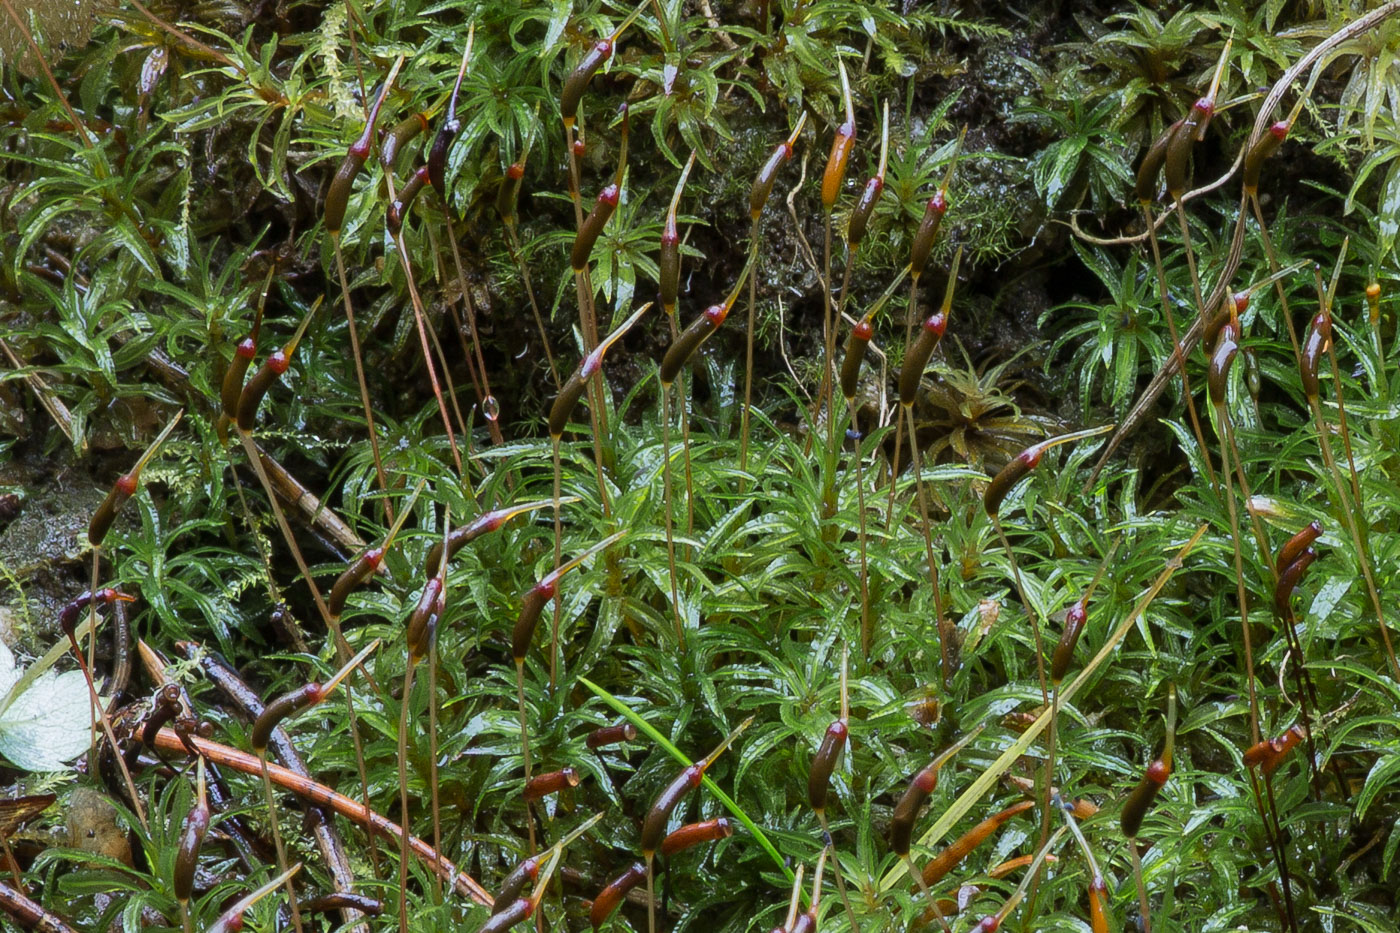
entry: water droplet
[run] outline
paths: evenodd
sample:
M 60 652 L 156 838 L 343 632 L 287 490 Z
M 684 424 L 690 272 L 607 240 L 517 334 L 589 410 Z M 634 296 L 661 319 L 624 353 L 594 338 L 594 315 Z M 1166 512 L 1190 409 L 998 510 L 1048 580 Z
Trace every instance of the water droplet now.
M 494 422 L 498 420 L 499 416 L 499 405 L 494 396 L 488 395 L 483 399 L 481 404 L 483 415 L 490 421 Z

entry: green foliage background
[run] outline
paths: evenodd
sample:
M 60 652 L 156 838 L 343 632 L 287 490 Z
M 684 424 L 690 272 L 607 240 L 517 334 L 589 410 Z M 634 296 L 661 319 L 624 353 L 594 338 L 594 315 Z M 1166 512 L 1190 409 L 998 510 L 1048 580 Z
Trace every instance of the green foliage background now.
M 814 866 L 824 842 L 804 792 L 810 759 L 839 707 L 841 656 L 850 649 L 851 743 L 832 780 L 831 831 L 863 930 L 916 926 L 924 909 L 886 842 L 892 811 L 912 775 L 956 739 L 983 730 L 944 770 L 914 836 L 947 816 L 948 832 L 915 846 L 918 860 L 1023 795 L 1003 782 L 960 798 L 1018 739 L 1014 716 L 1042 707 L 1032 628 L 1017 592 L 1018 575 L 1047 642 L 1107 559 L 1072 671 L 1081 671 L 1201 524 L 1206 535 L 1059 716 L 1056 784 L 1103 807 L 1082 826 L 1107 881 L 1113 929 L 1136 923 L 1138 894 L 1117 814 L 1162 744 L 1169 686 L 1178 692 L 1175 771 L 1141 831 L 1154 930 L 1279 929 L 1285 924 L 1277 857 L 1240 755 L 1253 743 L 1236 586 L 1236 548 L 1244 564 L 1263 738 L 1299 722 L 1298 668 L 1310 670 L 1317 712 L 1343 711 L 1316 735 L 1316 772 L 1295 752 L 1270 781 L 1298 929 L 1396 930 L 1400 800 L 1400 698 L 1272 288 L 1252 294 L 1226 402 L 1252 498 L 1273 547 L 1314 518 L 1326 528 L 1295 607 L 1303 658 L 1290 651 L 1275 613 L 1269 557 L 1232 533 L 1224 496 L 1206 477 L 1220 427 L 1198 445 L 1176 380 L 1151 420 L 1086 490 L 1099 441 L 1056 449 L 1000 509 L 1015 567 L 981 504 L 987 477 L 1044 435 L 1119 420 L 1171 351 L 1150 252 L 1114 238 L 1140 232 L 1131 165 L 1201 92 L 1231 39 L 1221 110 L 1194 156 L 1197 185 L 1223 176 L 1248 136 L 1260 95 L 1299 55 L 1379 3 L 1013 4 L 1001 9 L 839 0 L 645 5 L 584 97 L 583 206 L 614 174 L 627 100 L 631 127 L 623 201 L 590 257 L 602 331 L 655 295 L 660 224 L 687 155 L 698 158 L 680 204 L 686 259 L 678 327 L 730 291 L 750 250 L 749 183 L 804 111 L 809 120 L 757 229 L 759 362 L 753 448 L 740 468 L 744 302 L 683 378 L 690 453 L 671 429 L 679 606 L 671 605 L 657 364 L 673 333 L 655 310 L 608 356 L 606 437 L 593 437 L 586 398 L 561 446 L 565 558 L 622 529 L 628 538 L 561 584 L 559 673 L 551 689 L 548 608 L 523 673 L 535 770 L 575 767 L 582 783 L 539 809 L 548 841 L 600 810 L 605 819 L 565 853 L 566 885 L 544 902 L 549 923 L 582 929 L 588 896 L 637 857 L 641 817 L 681 765 L 652 737 L 595 754 L 583 738 L 625 709 L 694 759 L 750 715 L 755 721 L 709 773 L 746 823 L 731 839 L 677 856 L 661 883 L 669 928 L 770 929 L 782 921 L 795 865 Z M 555 393 L 495 197 L 506 168 L 530 145 L 520 212 L 521 252 L 565 375 L 583 356 L 568 252 L 574 236 L 557 94 L 575 63 L 631 11 L 603 2 L 218 2 L 97 7 L 89 44 L 43 48 L 72 116 L 43 72 L 6 66 L 0 114 L 0 333 L 12 355 L 0 377 L 0 478 L 22 510 L 0 537 L 14 642 L 33 655 L 57 640 L 57 611 L 88 585 L 82 529 L 95 502 L 177 408 L 187 413 L 102 548 L 102 580 L 140 597 L 130 615 L 137 635 L 172 658 L 179 639 L 225 654 L 266 698 L 335 669 L 335 654 L 241 449 L 217 430 L 219 386 L 274 260 L 262 352 L 314 315 L 289 371 L 261 408 L 255 439 L 369 545 L 424 484 L 380 578 L 353 594 L 342 623 L 352 648 L 384 640 L 353 696 L 374 809 L 396 818 L 404 623 L 422 591 L 427 550 L 454 526 L 487 510 L 550 497 L 554 481 L 544 416 Z M 1400 232 L 1400 18 L 1393 17 L 1329 55 L 1290 139 L 1260 185 L 1279 264 L 1306 264 L 1283 284 L 1299 328 L 1319 310 L 1310 265 L 1341 269 L 1334 314 L 1338 372 L 1323 375 L 1323 411 L 1335 430 L 1344 400 L 1359 506 L 1384 611 L 1395 624 L 1400 522 L 1396 232 Z M 522 751 L 508 636 L 525 592 L 555 565 L 549 508 L 518 517 L 452 560 L 436 649 L 436 693 L 421 675 L 407 700 L 410 825 L 429 838 L 436 790 L 445 852 L 491 890 L 526 852 Z M 936 304 L 954 248 L 965 250 L 950 329 L 915 408 L 954 671 L 945 681 L 913 473 L 899 475 L 885 523 L 893 421 L 881 405 L 904 349 L 904 320 L 927 315 L 896 289 L 857 397 L 861 436 L 826 454 L 827 424 L 809 417 L 822 374 L 820 173 L 841 106 L 837 61 L 851 73 L 860 142 L 834 216 L 834 268 L 846 268 L 841 236 L 863 180 L 877 169 L 880 104 L 890 102 L 888 186 L 850 271 L 849 314 L 869 308 L 904 266 L 920 218 L 969 125 L 922 304 Z M 332 241 L 321 220 L 326 189 L 389 66 L 404 57 L 381 126 L 427 112 L 434 127 L 474 26 L 446 197 L 466 277 L 458 278 L 441 198 L 427 190 L 415 204 L 401 241 L 460 406 L 465 475 L 458 475 L 424 366 L 407 278 L 382 213 L 432 138 L 420 135 L 387 167 L 374 154 L 355 186 L 340 235 L 390 488 L 380 490 L 356 384 Z M 135 776 L 151 821 L 129 865 L 31 835 L 23 879 L 32 897 L 82 930 L 178 928 L 169 872 L 194 778 L 146 767 Z M 1021 878 L 987 872 L 1040 844 L 1036 810 L 977 851 L 935 893 L 960 899 L 956 931 L 998 911 Z M 1011 928 L 1086 930 L 1089 868 L 1068 835 Z M 290 723 L 315 778 L 354 797 L 360 784 L 343 701 Z M 1207 285 L 1224 263 L 1239 206 L 1234 180 L 1189 203 L 1190 244 Z M 240 868 L 231 849 L 211 843 L 191 915 L 199 929 L 274 867 Z M 441 895 L 415 862 L 407 895 L 412 930 L 476 929 L 487 911 Z M 396 926 L 396 851 L 384 845 L 376 877 L 360 829 L 342 822 L 364 890 L 390 905 L 373 929 Z M 247 725 L 190 664 L 173 669 L 222 743 L 247 749 Z M 1166 289 L 1180 327 L 1195 317 L 1185 241 L 1171 217 L 1160 231 Z M 301 521 L 293 525 L 323 591 L 356 555 Z M 454 315 L 465 291 L 473 299 L 492 396 L 473 387 Z M 285 805 L 282 822 L 310 893 L 327 888 L 328 874 Z M 873 644 L 862 652 L 859 535 L 866 514 Z M 267 819 L 257 780 L 230 777 L 240 814 L 260 829 Z M 1251 221 L 1236 288 L 1264 279 L 1270 265 Z M 677 810 L 689 821 L 726 813 L 718 796 L 701 789 Z M 827 865 L 820 928 L 848 926 Z M 93 777 L 6 775 L 17 794 Z M 45 8 L 14 3 L 45 44 Z M 250 914 L 250 929 L 272 929 L 273 897 Z M 1204 361 L 1187 367 L 1206 421 Z M 1011 769 L 1038 774 L 1043 737 Z M 282 599 L 304 647 L 271 619 Z M 598 487 L 594 442 L 606 457 L 607 509 Z M 631 907 L 608 922 L 642 928 L 646 913 Z M 482 410 L 500 411 L 496 444 Z M 133 698 L 156 687 L 138 671 Z

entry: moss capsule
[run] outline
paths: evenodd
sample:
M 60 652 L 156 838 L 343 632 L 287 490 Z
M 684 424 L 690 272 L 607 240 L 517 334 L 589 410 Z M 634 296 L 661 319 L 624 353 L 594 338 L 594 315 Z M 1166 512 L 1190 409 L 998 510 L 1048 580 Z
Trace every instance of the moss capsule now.
M 230 419 L 236 418 L 238 403 L 249 367 L 256 354 L 256 341 L 250 336 L 240 341 L 236 346 L 233 358 L 223 378 L 221 385 L 221 405 L 223 415 Z
M 1167 143 L 1164 161 L 1164 173 L 1168 191 L 1174 200 L 1186 192 L 1188 181 L 1189 161 L 1192 148 L 1196 141 L 1197 133 L 1214 112 L 1214 103 L 1209 97 L 1196 100 L 1187 116 L 1179 124 Z
M 508 166 L 498 189 L 496 205 L 497 211 L 505 223 L 513 223 L 516 217 L 519 196 L 523 182 L 524 172 L 524 164 L 519 161 Z
M 1277 573 L 1281 573 L 1291 564 L 1321 536 L 1323 529 L 1320 523 L 1314 520 L 1310 522 L 1301 530 L 1290 538 L 1278 551 L 1275 568 Z
M 1165 158 L 1168 144 L 1183 122 L 1179 120 L 1167 128 L 1152 144 L 1143 158 L 1136 175 L 1134 193 L 1139 203 L 1148 204 L 1156 199 L 1159 186 L 1159 181 Z
M 936 787 L 938 779 L 938 772 L 934 765 L 929 765 L 917 772 L 910 782 L 904 794 L 895 806 L 891 820 L 889 841 L 891 849 L 902 858 L 908 856 L 911 847 L 913 827 L 923 803 Z
M 521 861 L 503 880 L 494 900 L 492 910 L 493 914 L 502 910 L 520 898 L 526 886 L 537 879 L 541 866 L 541 858 L 533 856 Z
M 1244 188 L 1249 193 L 1257 192 L 1263 163 L 1277 151 L 1285 140 L 1291 127 L 1287 121 L 1279 121 L 1270 126 L 1269 130 L 1261 135 L 1245 156 L 1242 174 Z
M 580 272 L 587 266 L 590 255 L 596 242 L 619 203 L 620 192 L 618 184 L 608 184 L 597 197 L 594 208 L 584 220 L 575 238 L 571 253 L 571 264 L 574 272 Z
M 1066 614 L 1063 632 L 1052 657 L 1050 676 L 1053 683 L 1058 684 L 1067 673 L 1072 660 L 1074 649 L 1087 619 L 1087 610 L 1083 599 L 1073 604 Z
M 840 386 L 843 396 L 848 402 L 853 401 L 857 390 L 861 366 L 873 334 L 873 327 L 869 321 L 861 320 L 853 327 L 847 342 L 840 377 Z
M 984 494 L 984 509 L 989 516 L 996 516 L 1002 502 L 1018 482 L 1039 464 L 1045 448 L 1041 445 L 1035 445 L 1021 452 L 996 474 L 988 485 Z
M 384 547 L 370 548 L 358 558 L 338 577 L 327 598 L 327 609 L 332 618 L 338 618 L 342 615 L 349 593 L 369 579 L 381 566 L 385 553 Z
M 731 822 L 726 817 L 720 817 L 683 826 L 670 833 L 663 839 L 660 849 L 663 856 L 669 857 L 694 846 L 729 838 L 734 834 Z
M 614 744 L 633 741 L 637 735 L 636 727 L 630 722 L 625 722 L 614 725 L 601 727 L 590 732 L 585 741 L 585 745 L 593 751 Z
M 394 163 L 400 151 L 417 136 L 428 130 L 428 118 L 420 112 L 414 112 L 388 130 L 380 142 L 379 161 L 386 174 L 392 172 Z
M 917 281 L 922 275 L 937 239 L 948 204 L 945 192 L 938 190 L 926 203 L 924 213 L 913 240 L 910 264 L 912 277 Z
M 567 767 L 560 770 L 537 775 L 527 782 L 523 790 L 524 799 L 532 801 L 555 794 L 570 788 L 577 787 L 580 779 L 575 769 L 571 767 Z
M 838 719 L 830 724 L 817 751 L 814 755 L 809 770 L 808 792 L 810 804 L 814 810 L 824 811 L 829 788 L 830 777 L 848 740 L 848 727 L 845 721 Z
M 405 219 L 414 202 L 423 189 L 429 178 L 429 166 L 425 164 L 418 167 L 399 191 L 386 212 L 386 225 L 392 237 L 398 237 Z
M 646 879 L 646 866 L 641 862 L 635 862 L 609 881 L 593 900 L 589 913 L 590 924 L 595 931 L 599 929 L 615 911 L 627 894 Z
M 1129 839 L 1135 839 L 1138 835 L 1143 819 L 1170 776 L 1170 768 L 1162 759 L 1153 761 L 1138 784 L 1131 793 L 1124 805 L 1120 821 L 1120 826 L 1124 836 Z
M 1275 607 L 1280 616 L 1288 618 L 1290 602 L 1294 591 L 1317 556 L 1316 551 L 1309 547 L 1280 572 L 1274 591 Z
M 661 384 L 668 386 L 673 383 L 682 368 L 705 340 L 723 323 L 729 311 L 729 306 L 722 304 L 716 304 L 708 308 L 677 336 L 663 358 L 659 373 Z
M 249 734 L 250 746 L 260 755 L 265 754 L 273 730 L 284 720 L 290 716 L 295 715 L 319 703 L 325 695 L 321 684 L 313 681 L 280 696 L 268 703 L 261 714 L 257 717 Z
M 1305 393 L 1309 399 L 1318 397 L 1320 390 L 1318 375 L 1320 361 L 1330 345 L 1331 327 L 1330 316 L 1324 311 L 1317 314 L 1313 319 L 1308 333 L 1304 341 L 1301 356 L 1300 376 Z
M 1220 331 L 1208 368 L 1207 381 L 1210 398 L 1215 405 L 1223 406 L 1227 400 L 1229 372 L 1239 350 L 1237 339 L 1238 329 L 1234 323 L 1227 323 Z
M 869 221 L 884 189 L 884 179 L 879 176 L 872 176 L 867 181 L 849 219 L 847 237 L 850 248 L 854 250 L 859 246 L 867 232 Z
M 640 843 L 643 854 L 649 856 L 657 850 L 664 838 L 667 825 L 672 812 L 682 799 L 691 791 L 700 785 L 704 771 L 702 765 L 694 764 L 682 770 L 673 780 L 654 800 L 644 819 L 640 837 Z

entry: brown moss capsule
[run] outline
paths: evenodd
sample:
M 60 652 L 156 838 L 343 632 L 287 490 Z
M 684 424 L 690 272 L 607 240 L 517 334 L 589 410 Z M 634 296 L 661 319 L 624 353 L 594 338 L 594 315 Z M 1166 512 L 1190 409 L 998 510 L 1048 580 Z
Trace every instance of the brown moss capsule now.
M 848 402 L 853 401 L 857 390 L 861 366 L 873 334 L 873 327 L 869 321 L 861 320 L 853 327 L 847 342 L 840 377 L 840 386 L 843 396 Z
M 819 811 L 824 811 L 829 788 L 830 777 L 848 740 L 848 727 L 845 721 L 838 719 L 828 726 L 818 750 L 814 755 L 809 770 L 809 780 L 808 784 L 809 802 L 813 809 Z
M 704 768 L 697 764 L 683 769 L 673 780 L 655 799 L 644 820 L 641 832 L 640 843 L 643 854 L 649 857 L 657 850 L 664 837 L 667 824 L 672 812 L 677 805 L 690 791 L 699 786 L 703 778 Z
M 527 885 L 535 881 L 538 876 L 541 866 L 541 857 L 530 857 L 521 861 L 503 880 L 494 900 L 492 914 L 499 912 L 519 898 Z
M 336 580 L 335 586 L 330 587 L 330 594 L 326 599 L 326 609 L 332 618 L 339 619 L 346 606 L 346 599 L 354 589 L 375 574 L 384 560 L 384 548 L 370 548 L 357 558 Z
M 612 36 L 595 43 L 576 66 L 565 81 L 560 99 L 560 111 L 566 126 L 572 126 L 577 116 L 577 110 L 583 95 L 592 78 L 612 54 L 614 45 Z
M 257 410 L 263 398 L 279 377 L 286 372 L 290 365 L 290 358 L 279 348 L 268 357 L 243 388 L 236 411 L 236 421 L 239 429 L 246 432 L 251 431 L 255 423 Z
M 1136 177 L 1134 193 L 1139 203 L 1148 204 L 1156 199 L 1159 185 L 1159 178 L 1161 174 L 1168 144 L 1183 122 L 1179 120 L 1167 128 L 1151 145 L 1140 164 Z
M 445 172 L 447 160 L 451 147 L 462 127 L 457 111 L 457 104 L 461 86 L 470 56 L 474 39 L 474 24 L 469 30 L 467 42 L 451 94 L 444 112 L 443 121 L 430 147 L 426 165 L 429 179 L 436 190 L 446 198 L 445 179 Z
M 1274 591 L 1275 607 L 1280 616 L 1287 617 L 1293 592 L 1317 556 L 1316 551 L 1308 547 L 1299 556 L 1280 572 Z
M 515 516 L 551 505 L 553 499 L 543 499 L 519 505 L 483 513 L 465 525 L 453 529 L 447 536 L 446 543 L 448 560 L 452 559 L 463 547 L 485 534 L 498 530 L 509 520 Z M 437 542 L 430 550 L 425 561 L 423 571 L 424 577 L 431 577 L 437 573 L 441 563 L 444 542 Z
M 1066 615 L 1063 632 L 1054 652 L 1050 669 L 1050 677 L 1053 683 L 1058 684 L 1064 677 L 1068 670 L 1072 660 L 1074 650 L 1087 618 L 1087 613 L 1084 599 L 1072 604 Z
M 728 838 L 733 835 L 733 826 L 727 818 L 721 817 L 683 826 L 668 834 L 661 843 L 660 851 L 664 857 L 669 857 L 694 846 Z
M 527 919 L 533 914 L 534 902 L 527 898 L 520 898 L 508 904 L 499 911 L 492 914 L 482 926 L 478 928 L 478 933 L 500 933 Z
M 172 890 L 178 901 L 187 902 L 193 893 L 195 875 L 199 854 L 210 824 L 211 813 L 204 787 L 204 774 L 201 766 L 199 780 L 199 788 L 196 801 L 182 823 L 178 839 L 172 879 Z
M 425 114 L 414 112 L 387 131 L 380 142 L 379 161 L 386 174 L 392 172 L 395 160 L 402 148 L 428 129 L 428 121 Z
M 910 782 L 904 794 L 894 808 L 890 826 L 890 848 L 902 858 L 908 856 L 911 847 L 913 826 L 919 811 L 930 793 L 936 788 L 938 777 L 937 769 L 932 764 L 918 771 Z
M 1263 163 L 1277 151 L 1289 133 L 1290 125 L 1288 121 L 1279 121 L 1270 126 L 1269 130 L 1261 135 L 1245 156 L 1242 174 L 1244 189 L 1249 193 L 1256 193 Z
M 1284 757 L 1304 739 L 1305 733 L 1302 724 L 1296 724 L 1281 736 L 1271 742 L 1272 756 L 1263 762 L 1262 770 L 1266 775 L 1270 774 L 1279 767 Z
M 620 190 L 618 184 L 610 184 L 598 195 L 594 208 L 584 220 L 575 238 L 571 253 L 571 264 L 574 272 L 580 272 L 586 267 L 593 248 L 608 221 L 613 214 L 619 202 Z
M 1131 793 L 1124 805 L 1120 821 L 1120 826 L 1124 836 L 1130 839 L 1135 839 L 1139 832 L 1143 819 L 1170 776 L 1170 768 L 1162 759 L 1153 761 L 1138 784 Z
M 221 383 L 221 404 L 223 416 L 232 419 L 236 417 L 238 403 L 249 366 L 256 354 L 256 340 L 250 336 L 245 338 L 236 345 L 234 355 Z
M 1031 809 L 1036 805 L 1035 801 L 1028 800 L 1019 802 L 982 821 L 952 843 L 924 866 L 921 873 L 924 885 L 933 886 L 961 863 L 966 857 L 991 836 L 1005 823 L 1012 818 Z
M 517 665 L 523 664 L 544 606 L 558 592 L 554 580 L 547 577 L 528 590 L 522 598 L 521 609 L 512 631 L 512 656 Z
M 1227 323 L 1220 331 L 1208 368 L 1207 383 L 1210 397 L 1214 405 L 1223 406 L 1227 400 L 1229 372 L 1239 349 L 1237 341 L 1238 329 L 1235 323 Z
M 441 618 L 445 608 L 445 586 L 442 576 L 434 576 L 428 580 L 418 601 L 406 624 L 406 638 L 410 662 L 416 664 L 429 654 L 438 622 Z
M 635 862 L 609 881 L 593 900 L 589 915 L 590 923 L 595 931 L 599 929 L 615 911 L 627 894 L 646 879 L 646 866 L 641 862 Z
M 1303 387 L 1308 398 L 1316 398 L 1320 391 L 1318 373 L 1320 361 L 1330 345 L 1331 319 L 1325 311 L 1317 314 L 1313 319 L 1302 348 L 1300 374 Z
M 945 192 L 939 189 L 926 203 L 925 210 L 914 238 L 911 250 L 910 271 L 912 276 L 916 281 L 921 277 L 939 233 L 948 204 Z
M 722 304 L 717 304 L 709 307 L 684 330 L 679 334 L 666 353 L 660 366 L 659 375 L 661 383 L 665 386 L 671 385 L 682 368 L 705 340 L 723 323 L 729 311 L 729 306 Z
M 101 545 L 121 509 L 138 488 L 138 475 L 134 471 L 118 478 L 103 501 L 95 511 L 90 522 L 88 536 L 90 544 L 96 547 Z
M 867 181 L 849 219 L 847 235 L 848 243 L 851 249 L 857 248 L 866 234 L 870 219 L 883 191 L 884 179 L 879 176 L 872 176 Z
M 391 236 L 398 237 L 405 219 L 414 202 L 423 189 L 429 178 L 429 166 L 425 164 L 418 167 L 399 191 L 386 212 L 386 225 Z
M 996 474 L 988 485 L 984 494 L 984 509 L 989 516 L 996 516 L 1002 502 L 1018 482 L 1039 464 L 1045 448 L 1041 445 L 1035 445 L 1021 452 Z
M 1197 139 L 1197 130 L 1202 129 L 1214 111 L 1213 98 L 1200 98 L 1192 105 L 1191 109 L 1167 142 L 1164 163 L 1164 173 L 1168 191 L 1174 200 L 1186 192 L 1188 181 L 1189 158 L 1192 148 Z
M 1314 520 L 1285 542 L 1278 552 L 1275 567 L 1277 573 L 1282 573 L 1285 568 L 1291 564 L 1319 538 L 1322 533 L 1323 529 L 1320 523 Z
M 302 914 L 328 913 L 337 910 L 350 909 L 357 910 L 369 916 L 378 916 L 383 913 L 384 907 L 382 900 L 366 895 L 343 891 L 324 894 L 314 898 L 299 901 L 299 909 Z
M 366 551 L 358 558 L 338 577 L 327 598 L 327 610 L 332 617 L 337 619 L 342 615 L 349 593 L 370 578 L 381 566 L 385 553 L 385 547 L 376 547 Z
M 669 213 L 665 220 L 661 237 L 658 258 L 659 297 L 668 316 L 673 313 L 678 299 L 681 263 L 680 254 L 680 239 L 675 216 Z
M 774 150 L 759 171 L 751 187 L 749 198 L 749 210 L 752 221 L 757 221 L 771 194 L 779 169 L 789 161 L 793 154 L 793 146 L 791 142 L 785 141 L 776 146 Z
M 915 400 L 925 367 L 945 332 L 951 313 L 952 303 L 962 251 L 959 247 L 951 266 L 943 302 L 939 309 L 925 320 L 912 345 L 907 348 L 899 377 L 899 397 L 901 406 L 911 406 Z
M 856 128 L 853 119 L 849 118 L 837 128 L 822 179 L 821 194 L 822 205 L 828 211 L 832 210 L 839 195 L 844 181 L 851 153 L 854 149 Z
M 290 691 L 278 697 L 269 703 L 255 721 L 249 735 L 249 742 L 254 751 L 260 755 L 265 754 L 272 732 L 283 720 L 306 710 L 320 702 L 325 697 L 325 690 L 320 683 L 313 681 Z
M 843 61 L 838 58 L 838 67 L 845 110 L 845 121 L 837 128 L 823 174 L 821 186 L 821 200 L 824 210 L 831 213 L 843 185 L 850 157 L 855 145 L 856 131 L 853 101 Z
M 620 743 L 633 741 L 637 735 L 636 727 L 630 722 L 623 722 L 616 725 L 601 727 L 590 732 L 585 741 L 585 746 L 594 751 L 607 746 Z
M 916 398 L 925 367 L 945 332 L 948 321 L 945 313 L 941 310 L 926 318 L 913 344 L 906 353 L 899 377 L 899 397 L 901 405 L 908 406 L 912 405 Z
M 399 58 L 394 65 L 371 109 L 362 134 L 348 149 L 333 178 L 327 193 L 324 212 L 325 227 L 332 236 L 338 236 L 342 228 L 353 183 L 363 167 L 371 151 L 375 128 L 382 104 L 396 77 L 403 60 Z
M 1365 295 L 1368 305 L 1368 311 L 1369 321 L 1374 328 L 1380 325 L 1380 302 L 1381 288 L 1378 282 L 1373 281 L 1366 286 Z
M 578 786 L 580 779 L 575 769 L 570 766 L 563 769 L 534 776 L 524 787 L 523 795 L 526 800 L 533 801 Z
M 648 301 L 611 333 L 583 359 L 579 367 L 565 382 L 551 407 L 548 420 L 548 429 L 552 438 L 558 440 L 566 429 L 570 415 L 585 391 L 589 379 L 600 372 L 605 355 L 609 350 L 640 318 L 653 304 Z

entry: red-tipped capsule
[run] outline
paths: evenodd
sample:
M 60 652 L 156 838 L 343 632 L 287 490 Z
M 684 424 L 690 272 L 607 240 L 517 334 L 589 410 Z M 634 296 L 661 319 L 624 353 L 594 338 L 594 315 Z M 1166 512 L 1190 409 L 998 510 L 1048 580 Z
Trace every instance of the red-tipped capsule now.
M 844 398 L 849 402 L 854 399 L 858 387 L 860 370 L 870 342 L 873 337 L 873 326 L 869 321 L 861 320 L 853 327 L 847 342 L 840 375 L 840 387 Z
M 585 219 L 576 236 L 571 253 L 571 264 L 574 272 L 580 272 L 586 267 L 593 248 L 619 203 L 620 190 L 617 184 L 610 184 L 602 190 L 598 196 L 594 207 Z
M 1171 769 L 1163 760 L 1157 759 L 1150 764 L 1142 779 L 1129 796 L 1123 807 L 1120 823 L 1121 829 L 1125 837 L 1132 839 L 1137 837 L 1143 820 L 1158 794 L 1169 778 Z
M 1269 130 L 1261 135 L 1246 155 L 1243 166 L 1242 177 L 1245 190 L 1251 194 L 1257 191 L 1263 163 L 1277 151 L 1285 140 L 1290 130 L 1289 121 L 1279 121 L 1270 126 Z

